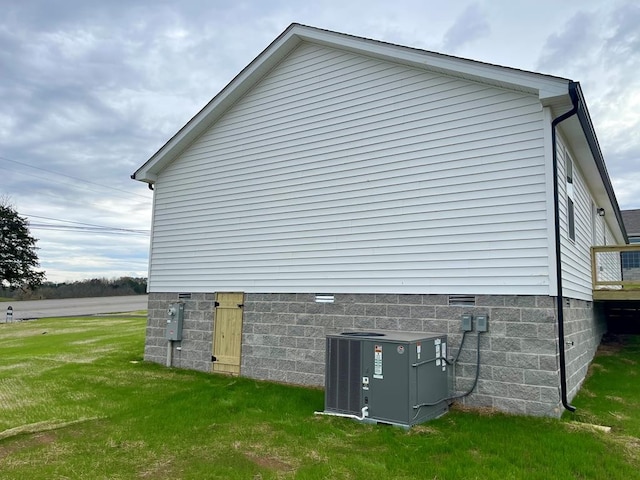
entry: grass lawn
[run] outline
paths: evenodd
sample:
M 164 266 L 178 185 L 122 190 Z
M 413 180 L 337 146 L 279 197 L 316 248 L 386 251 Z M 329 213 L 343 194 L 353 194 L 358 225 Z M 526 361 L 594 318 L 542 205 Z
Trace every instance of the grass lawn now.
M 573 400 L 579 411 L 556 420 L 454 410 L 443 417 L 408 430 L 385 426 L 365 425 L 346 419 L 313 415 L 314 410 L 323 410 L 323 391 L 168 368 L 142 361 L 145 317 L 136 315 L 49 319 L 0 325 L 0 479 L 439 479 L 640 479 L 640 342 L 637 337 L 625 337 L 623 342 L 603 348 L 579 397 Z M 612 426 L 612 433 L 604 433 L 575 422 Z

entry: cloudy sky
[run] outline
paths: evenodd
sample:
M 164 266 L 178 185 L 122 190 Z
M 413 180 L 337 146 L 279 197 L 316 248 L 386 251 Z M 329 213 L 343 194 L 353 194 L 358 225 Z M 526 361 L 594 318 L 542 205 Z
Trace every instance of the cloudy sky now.
M 50 281 L 57 282 L 99 277 L 146 276 L 152 194 L 144 184 L 130 180 L 129 176 L 292 22 L 464 57 L 569 78 L 581 83 L 621 209 L 640 208 L 640 3 L 636 0 L 480 0 L 476 1 L 424 0 L 320 0 L 313 2 L 274 0 L 233 1 L 213 0 L 0 0 L 0 196 L 8 196 L 16 209 L 30 220 L 32 233 L 39 239 L 39 257 Z

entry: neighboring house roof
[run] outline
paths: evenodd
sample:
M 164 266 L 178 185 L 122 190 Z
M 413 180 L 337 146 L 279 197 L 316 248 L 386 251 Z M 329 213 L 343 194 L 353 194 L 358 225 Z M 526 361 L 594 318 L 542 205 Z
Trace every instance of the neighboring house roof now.
M 593 159 L 580 164 L 598 206 L 610 207 L 617 221 L 617 225 L 611 225 L 626 239 L 622 218 L 579 83 L 563 78 L 461 58 L 306 26 L 293 23 L 277 38 L 143 165 L 131 177 L 150 184 L 155 183 L 158 173 L 176 158 L 196 139 L 211 127 L 229 108 L 252 88 L 274 67 L 303 42 L 339 49 L 417 68 L 538 96 L 543 107 L 550 107 L 557 117 L 573 107 L 570 89 L 577 93 L 578 113 L 563 122 L 559 127 L 567 137 L 573 151 L 579 159 Z
M 640 237 L 640 209 L 633 209 L 631 210 L 625 210 L 621 211 L 622 216 L 624 221 L 625 227 L 630 238 L 631 237 Z

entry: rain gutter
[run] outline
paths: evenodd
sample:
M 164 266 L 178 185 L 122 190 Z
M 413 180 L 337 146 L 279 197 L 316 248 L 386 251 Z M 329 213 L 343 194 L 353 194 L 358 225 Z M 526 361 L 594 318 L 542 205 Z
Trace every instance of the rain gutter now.
M 563 407 L 569 411 L 573 412 L 577 409 L 569 403 L 567 397 L 567 381 L 566 368 L 565 345 L 563 298 L 561 245 L 560 226 L 559 203 L 558 172 L 558 164 L 556 140 L 556 129 L 557 125 L 579 112 L 579 105 L 578 84 L 575 82 L 570 82 L 568 86 L 570 97 L 573 105 L 572 109 L 566 112 L 553 120 L 551 125 L 552 137 L 552 153 L 554 184 L 554 206 L 555 250 L 557 293 L 556 301 L 557 303 L 557 317 L 559 344 L 559 351 L 561 399 Z

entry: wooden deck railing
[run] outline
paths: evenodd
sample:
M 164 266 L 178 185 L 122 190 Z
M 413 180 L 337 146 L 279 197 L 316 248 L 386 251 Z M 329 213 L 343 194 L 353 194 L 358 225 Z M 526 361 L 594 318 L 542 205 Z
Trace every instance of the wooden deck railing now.
M 594 300 L 640 300 L 640 244 L 636 245 L 612 246 L 591 247 L 593 296 Z

